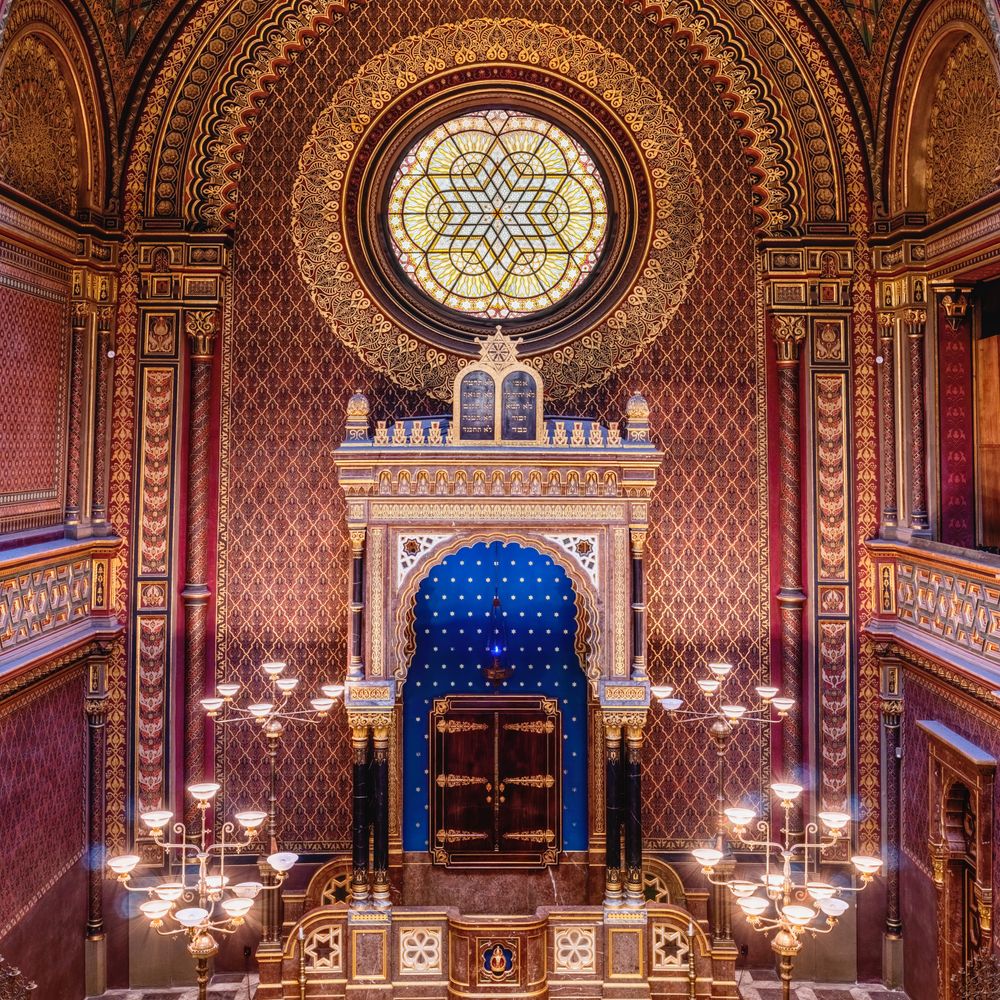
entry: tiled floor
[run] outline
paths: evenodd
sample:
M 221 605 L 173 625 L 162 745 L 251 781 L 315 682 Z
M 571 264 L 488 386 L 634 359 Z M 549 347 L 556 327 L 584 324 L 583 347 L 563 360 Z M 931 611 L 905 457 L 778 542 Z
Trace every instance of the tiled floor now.
M 793 996 L 798 1000 L 907 1000 L 906 994 L 900 991 L 888 990 L 879 985 L 841 983 L 837 984 L 807 983 L 793 983 Z M 746 972 L 737 975 L 740 989 L 740 996 L 745 1000 L 779 1000 L 781 993 L 781 986 L 777 974 L 757 970 L 752 973 Z
M 257 975 L 246 977 L 240 975 L 219 975 L 214 977 L 209 987 L 209 1000 L 252 1000 L 257 987 Z M 193 987 L 187 988 L 143 990 L 111 990 L 102 995 L 101 1000 L 197 1000 L 197 989 Z
M 868 984 L 832 984 L 802 983 L 794 985 L 793 994 L 797 1000 L 908 1000 L 903 992 L 887 990 L 880 986 Z M 780 1000 L 780 985 L 776 974 L 758 970 L 754 973 L 745 972 L 740 975 L 740 994 L 743 1000 Z M 235 976 L 216 976 L 209 988 L 210 1000 L 252 1000 L 256 987 L 256 975 L 248 980 Z M 108 991 L 101 1000 L 196 1000 L 196 990 L 192 988 L 168 990 L 161 989 L 144 991 L 138 990 Z

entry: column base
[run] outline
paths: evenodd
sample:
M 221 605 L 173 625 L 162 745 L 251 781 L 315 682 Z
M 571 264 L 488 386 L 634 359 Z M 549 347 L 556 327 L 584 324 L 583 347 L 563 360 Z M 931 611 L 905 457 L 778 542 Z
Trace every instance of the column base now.
M 882 945 L 882 971 L 884 984 L 887 988 L 894 989 L 901 988 L 903 983 L 903 939 L 901 934 L 894 934 L 884 933 Z
M 107 941 L 104 935 L 93 938 L 86 938 L 84 947 L 85 967 L 85 980 L 86 996 L 91 997 L 101 996 L 107 989 Z

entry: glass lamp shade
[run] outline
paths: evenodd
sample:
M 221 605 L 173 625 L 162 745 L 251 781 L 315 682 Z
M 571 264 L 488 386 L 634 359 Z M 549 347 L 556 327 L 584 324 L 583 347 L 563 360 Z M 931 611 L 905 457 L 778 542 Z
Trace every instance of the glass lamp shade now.
M 838 898 L 823 899 L 818 901 L 819 908 L 829 917 L 838 918 L 848 909 L 848 904 L 845 900 Z
M 650 687 L 650 690 L 653 696 L 659 700 L 669 699 L 673 693 L 674 689 L 672 685 L 655 685 Z
M 763 701 L 768 702 L 772 701 L 779 693 L 779 688 L 773 686 L 761 685 L 755 688 L 757 694 Z
M 729 722 L 738 722 L 744 715 L 746 711 L 746 707 L 739 705 L 723 705 L 721 708 L 723 714 Z
M 278 852 L 268 856 L 266 860 L 271 867 L 277 872 L 282 873 L 288 871 L 298 860 L 298 855 L 291 852 Z
M 346 686 L 342 684 L 324 684 L 320 689 L 324 697 L 332 700 L 336 700 L 343 695 Z
M 683 699 L 679 698 L 668 698 L 661 700 L 661 705 L 664 710 L 668 712 L 672 712 L 678 710 L 683 703 Z
M 838 832 L 844 829 L 850 823 L 850 817 L 847 813 L 839 812 L 824 811 L 818 813 L 818 817 L 831 832 Z
M 273 704 L 268 702 L 248 704 L 247 709 L 253 717 L 261 720 L 265 719 L 273 709 Z
M 781 800 L 782 804 L 787 803 L 794 803 L 801 794 L 803 790 L 802 786 L 793 783 L 779 782 L 771 783 L 771 788 L 775 795 Z
M 814 882 L 809 882 L 806 887 L 807 891 L 814 901 L 820 902 L 834 897 L 836 893 L 835 887 L 827 883 L 818 881 Z
M 157 921 L 162 920 L 172 908 L 172 902 L 160 899 L 152 899 L 144 902 L 139 905 L 139 909 L 147 919 Z
M 263 884 L 255 881 L 249 881 L 236 884 L 232 886 L 230 891 L 234 893 L 235 896 L 252 900 L 258 895 L 263 888 Z
M 757 896 L 748 896 L 737 900 L 738 905 L 747 916 L 756 917 L 760 917 L 769 907 L 769 901 Z
M 721 680 L 727 676 L 731 672 L 733 668 L 732 664 L 724 662 L 708 663 L 708 669 L 713 675 Z
M 761 876 L 761 881 L 769 894 L 779 895 L 783 892 L 785 883 L 784 876 L 780 874 L 768 874 Z
M 704 870 L 709 870 L 715 867 L 722 859 L 723 855 L 721 851 L 711 848 L 694 849 L 691 854 Z
M 227 699 L 234 697 L 240 689 L 241 685 L 236 682 L 225 682 L 216 686 L 216 690 L 218 694 Z
M 196 801 L 201 802 L 210 802 L 221 789 L 221 784 L 213 782 L 204 782 L 190 785 L 187 790 Z
M 729 888 L 733 895 L 740 899 L 748 898 L 756 892 L 758 885 L 752 882 L 744 880 L 735 880 L 729 883 Z
M 236 919 L 245 917 L 253 905 L 253 898 L 234 897 L 223 900 L 220 905 L 230 919 Z
M 162 829 L 169 823 L 173 815 L 172 812 L 165 810 L 153 810 L 142 813 L 140 816 L 141 821 L 151 830 Z
M 780 715 L 785 715 L 794 707 L 795 703 L 794 699 L 786 697 L 776 697 L 771 700 L 771 704 L 773 705 Z
M 817 911 L 810 907 L 796 904 L 792 904 L 782 908 L 782 914 L 789 923 L 795 927 L 805 927 L 816 917 Z
M 299 685 L 299 678 L 290 678 L 281 677 L 276 682 L 276 686 L 283 694 L 288 695 Z
M 850 859 L 860 874 L 864 876 L 872 876 L 878 872 L 882 865 L 881 859 L 873 856 L 855 855 Z
M 160 884 L 154 887 L 153 891 L 160 900 L 174 902 L 182 896 L 185 890 L 185 886 L 182 883 L 174 882 Z
M 267 819 L 267 813 L 257 810 L 247 810 L 235 814 L 234 819 L 249 832 L 251 832 L 261 826 L 263 822 Z
M 729 807 L 724 810 L 726 817 L 735 828 L 744 828 L 752 822 L 756 815 L 753 809 L 738 807 Z
M 224 888 L 230 880 L 229 877 L 224 875 L 215 874 L 206 876 L 205 881 L 205 885 L 210 891 L 217 892 Z
M 138 865 L 141 859 L 136 855 L 120 855 L 122 856 L 111 857 L 107 859 L 107 866 L 117 875 L 127 875 Z
M 317 697 L 311 699 L 310 703 L 312 707 L 317 713 L 324 714 L 328 713 L 332 708 L 335 703 L 334 699 L 329 697 Z
M 177 911 L 174 915 L 175 919 L 183 926 L 187 928 L 197 927 L 208 919 L 209 913 L 206 909 L 199 907 L 189 907 Z
M 273 678 L 280 676 L 285 669 L 287 665 L 284 661 L 270 661 L 262 664 L 263 671 L 269 676 Z
M 719 690 L 721 683 L 718 679 L 714 678 L 699 678 L 696 682 L 700 689 L 707 695 L 715 694 Z
M 208 713 L 213 714 L 221 710 L 225 703 L 225 699 L 221 697 L 214 697 L 201 699 L 201 705 Z

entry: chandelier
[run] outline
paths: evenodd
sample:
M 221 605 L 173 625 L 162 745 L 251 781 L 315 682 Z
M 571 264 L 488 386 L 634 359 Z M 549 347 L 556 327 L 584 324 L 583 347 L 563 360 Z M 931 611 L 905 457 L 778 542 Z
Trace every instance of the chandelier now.
M 790 1000 L 793 960 L 801 949 L 803 937 L 829 933 L 849 906 L 841 895 L 859 892 L 870 883 L 881 867 L 881 858 L 857 854 L 850 859 L 861 882 L 861 887 L 834 885 L 822 879 L 819 868 L 824 854 L 838 847 L 850 822 L 849 814 L 837 811 L 822 811 L 817 815 L 825 830 L 823 835 L 817 823 L 807 823 L 801 831 L 793 830 L 792 811 L 803 790 L 797 783 L 775 782 L 769 786 L 785 815 L 776 840 L 767 819 L 759 819 L 755 825 L 763 840 L 748 836 L 747 830 L 757 817 L 753 808 L 726 807 L 725 815 L 738 842 L 747 848 L 764 852 L 765 868 L 759 880 L 731 877 L 717 878 L 716 870 L 724 856 L 718 848 L 700 848 L 691 852 L 711 884 L 728 889 L 754 930 L 772 934 L 771 947 L 780 958 L 779 968 L 783 1000 Z
M 231 884 L 226 871 L 226 854 L 249 847 L 268 814 L 257 809 L 235 813 L 234 820 L 222 824 L 218 841 L 210 838 L 206 815 L 221 786 L 213 782 L 191 784 L 187 790 L 194 800 L 200 822 L 193 833 L 184 822 L 174 823 L 171 829 L 175 839 L 167 839 L 163 834 L 174 815 L 168 810 L 145 811 L 139 816 L 157 847 L 165 852 L 168 864 L 175 855 L 178 874 L 167 876 L 167 880 L 146 887 L 129 885 L 131 874 L 141 860 L 137 854 L 109 857 L 108 866 L 127 891 L 146 894 L 148 898 L 138 908 L 153 930 L 161 936 L 187 936 L 187 951 L 195 961 L 200 1000 L 207 999 L 208 962 L 219 950 L 217 936 L 230 934 L 242 925 L 259 893 L 276 890 L 298 858 L 293 852 L 276 852 L 267 857 L 267 863 L 276 874 L 275 884 L 266 886 L 256 880 Z

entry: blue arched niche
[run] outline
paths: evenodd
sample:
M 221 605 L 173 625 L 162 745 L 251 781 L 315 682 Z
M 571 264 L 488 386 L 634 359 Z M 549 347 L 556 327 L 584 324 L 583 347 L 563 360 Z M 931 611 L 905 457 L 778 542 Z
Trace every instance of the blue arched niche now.
M 499 688 L 506 693 L 543 694 L 559 699 L 563 731 L 563 851 L 587 850 L 587 681 L 574 648 L 577 629 L 575 595 L 568 574 L 549 556 L 516 543 L 497 545 L 478 543 L 451 554 L 429 572 L 417 592 L 414 616 L 415 650 L 403 690 L 403 848 L 409 851 L 428 850 L 429 712 L 434 699 L 448 694 L 483 693 L 492 689 L 483 676 L 495 580 L 499 580 L 499 590 L 507 632 L 508 663 L 515 668 L 512 677 Z

